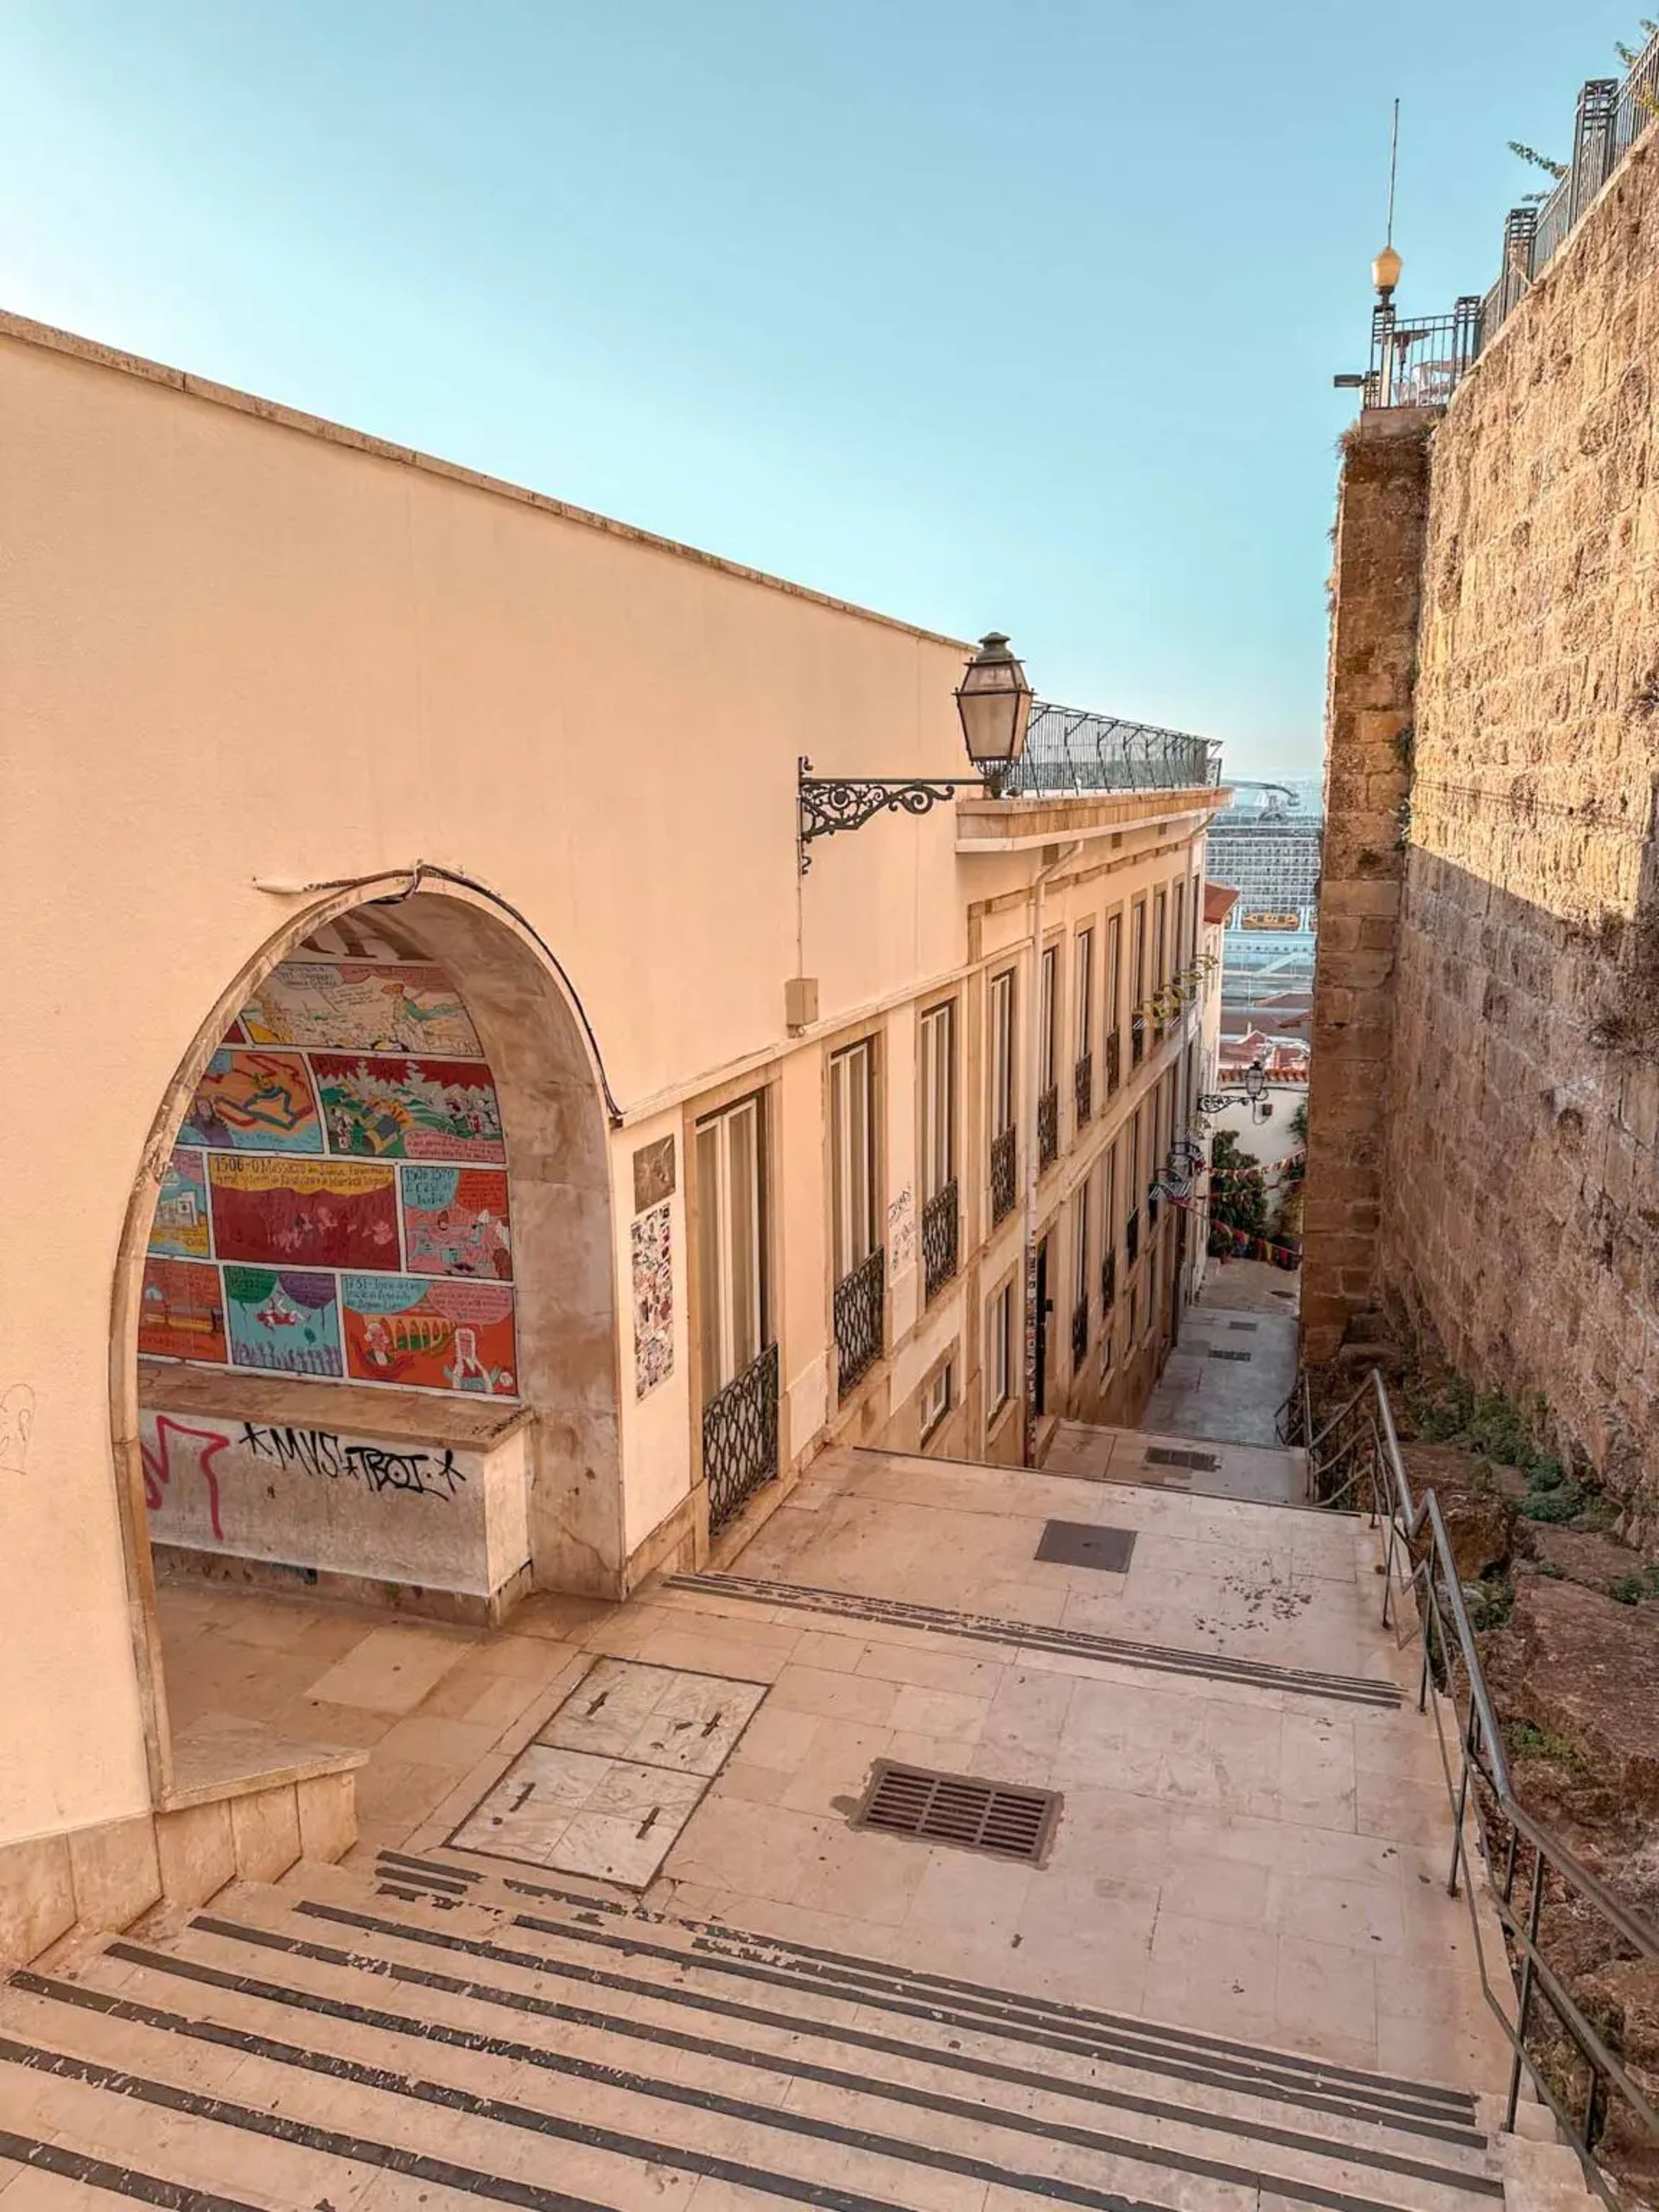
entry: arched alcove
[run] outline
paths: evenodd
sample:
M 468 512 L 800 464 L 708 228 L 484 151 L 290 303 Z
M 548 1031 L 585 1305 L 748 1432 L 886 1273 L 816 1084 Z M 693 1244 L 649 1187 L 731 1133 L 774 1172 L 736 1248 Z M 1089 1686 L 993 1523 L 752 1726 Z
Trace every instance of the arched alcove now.
M 456 880 L 408 892 L 404 878 L 385 896 L 336 895 L 296 913 L 238 976 L 196 1034 L 154 1123 L 122 1235 L 112 1313 L 111 1404 L 138 1642 L 155 1713 L 154 1757 L 163 1786 L 171 1764 L 155 1599 L 156 1565 L 282 1588 L 286 1575 L 313 1589 L 461 1618 L 495 1617 L 528 1587 L 619 1596 L 624 1562 L 607 1109 L 591 1036 L 563 977 L 523 923 L 479 888 Z

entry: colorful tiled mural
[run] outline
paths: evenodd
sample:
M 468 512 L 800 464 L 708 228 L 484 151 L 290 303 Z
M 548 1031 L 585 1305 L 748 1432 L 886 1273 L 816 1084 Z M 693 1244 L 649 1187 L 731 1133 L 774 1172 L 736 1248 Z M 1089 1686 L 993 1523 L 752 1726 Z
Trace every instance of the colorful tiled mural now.
M 461 995 L 437 964 L 308 955 L 280 964 L 243 1008 L 200 1084 L 159 1193 L 145 1277 L 138 1349 L 146 1355 L 283 1374 L 510 1398 L 518 1391 L 508 1182 L 499 1106 L 490 1070 Z

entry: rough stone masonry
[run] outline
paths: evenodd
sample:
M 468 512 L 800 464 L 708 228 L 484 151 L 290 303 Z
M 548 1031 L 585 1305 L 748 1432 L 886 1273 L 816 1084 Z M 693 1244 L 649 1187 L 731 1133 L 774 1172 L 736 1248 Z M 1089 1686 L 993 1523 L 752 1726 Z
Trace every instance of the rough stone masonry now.
M 1659 766 L 1659 474 L 1652 362 L 1659 353 L 1659 148 L 1636 149 L 1444 410 L 1369 411 L 1347 440 L 1339 507 L 1329 691 L 1325 852 L 1313 1027 L 1304 1351 L 1311 1363 L 1332 1357 L 1373 1303 L 1388 1304 L 1476 1386 L 1545 1405 L 1545 1426 L 1630 1507 L 1632 1535 L 1659 1522 L 1659 855 L 1654 830 Z

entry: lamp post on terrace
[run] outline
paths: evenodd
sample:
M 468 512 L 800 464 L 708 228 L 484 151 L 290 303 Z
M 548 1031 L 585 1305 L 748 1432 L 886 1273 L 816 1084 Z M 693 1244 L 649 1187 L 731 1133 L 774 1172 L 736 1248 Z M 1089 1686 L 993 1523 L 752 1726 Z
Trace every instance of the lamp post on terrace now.
M 1033 697 L 1032 689 L 1006 635 L 994 632 L 982 638 L 955 695 L 967 753 L 979 773 L 967 778 L 814 777 L 810 759 L 801 755 L 798 764 L 798 850 L 801 874 L 811 866 L 807 846 L 817 838 L 858 829 L 881 811 L 893 810 L 921 816 L 962 789 L 978 789 L 997 798 L 1003 794 L 1010 769 L 1023 754 Z

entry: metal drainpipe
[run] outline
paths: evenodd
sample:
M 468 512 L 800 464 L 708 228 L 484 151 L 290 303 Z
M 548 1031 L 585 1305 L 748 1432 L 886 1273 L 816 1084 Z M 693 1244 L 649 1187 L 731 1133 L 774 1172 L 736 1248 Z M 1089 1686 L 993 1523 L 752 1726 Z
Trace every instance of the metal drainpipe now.
M 1042 1039 L 1042 970 L 1045 889 L 1049 880 L 1083 850 L 1083 840 L 1069 844 L 1040 867 L 1033 882 L 1033 945 L 1031 987 L 1027 1002 L 1032 1023 L 1032 1047 L 1027 1056 L 1027 1096 L 1021 1111 L 1026 1134 L 1022 1230 L 1024 1265 L 1025 1370 L 1022 1465 L 1035 1466 L 1037 1411 L 1035 1401 L 1038 1330 L 1046 1318 L 1037 1314 L 1037 1195 L 1039 1173 L 1039 1143 L 1037 1126 Z

